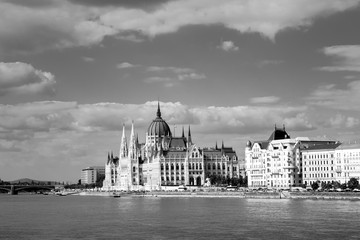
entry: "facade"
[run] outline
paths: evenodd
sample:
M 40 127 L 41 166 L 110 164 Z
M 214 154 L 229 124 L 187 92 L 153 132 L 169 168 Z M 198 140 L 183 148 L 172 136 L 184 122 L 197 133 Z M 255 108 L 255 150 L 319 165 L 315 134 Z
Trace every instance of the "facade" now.
M 289 188 L 293 186 L 298 186 L 304 183 L 303 180 L 303 160 L 302 158 L 303 150 L 310 147 L 334 144 L 337 142 L 333 141 L 314 141 L 307 138 L 291 138 L 285 130 L 285 125 L 282 129 L 274 127 L 276 128 L 267 141 L 260 141 L 248 142 L 245 149 L 245 162 L 246 174 L 248 178 L 248 187 L 255 187 L 278 188 Z
M 321 182 L 330 183 L 337 180 L 336 168 L 335 149 L 341 144 L 337 143 L 336 144 L 332 144 L 328 146 L 312 147 L 307 148 L 309 149 L 303 149 L 302 153 L 303 157 L 303 183 L 308 186 L 316 182 Z
M 166 121 L 162 119 L 161 115 L 160 106 L 158 106 L 156 117 L 150 124 L 146 133 L 145 143 L 139 143 L 134 131 L 134 123 L 132 123 L 129 143 L 125 135 L 125 126 L 123 126 L 122 138 L 120 146 L 119 157 L 115 157 L 109 153 L 107 162 L 105 166 L 105 178 L 103 185 L 103 190 L 136 190 L 140 189 L 159 190 L 166 186 L 178 186 L 182 185 L 199 186 L 204 185 L 207 175 L 212 174 L 233 177 L 239 177 L 243 170 L 235 152 L 232 148 L 227 148 L 222 144 L 221 148 L 199 148 L 192 140 L 190 126 L 186 137 L 183 128 L 181 137 L 174 137 Z
M 101 176 L 105 176 L 105 167 L 103 166 L 91 166 L 93 167 L 88 167 L 84 169 L 82 169 L 81 174 L 81 183 L 84 184 L 91 184 L 96 183 L 98 179 L 100 179 Z
M 360 179 L 360 146 L 357 144 L 342 144 L 342 145 L 338 147 L 335 151 L 336 170 L 336 181 L 340 182 L 341 183 L 346 183 L 352 178 Z
M 310 148 L 303 151 L 304 167 L 304 184 L 310 185 L 315 182 L 325 182 L 323 183 L 339 182 L 340 184 L 347 183 L 351 178 L 355 178 L 360 179 L 360 146 L 352 144 L 342 144 L 338 143 L 332 146 L 323 146 L 320 148 Z

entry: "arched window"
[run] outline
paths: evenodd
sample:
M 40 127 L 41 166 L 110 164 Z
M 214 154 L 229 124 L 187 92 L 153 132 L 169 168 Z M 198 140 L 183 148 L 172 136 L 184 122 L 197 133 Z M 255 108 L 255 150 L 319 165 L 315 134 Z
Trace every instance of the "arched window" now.
M 211 170 L 211 165 L 212 164 L 208 163 L 208 170 Z
M 221 168 L 221 166 L 219 162 L 218 164 L 218 170 L 222 169 Z
M 217 169 L 216 168 L 216 164 L 214 162 L 213 164 L 213 170 Z
M 182 162 L 181 166 L 181 170 L 184 170 L 184 164 Z
M 203 164 L 199 163 L 199 169 L 202 170 L 202 165 Z
M 166 170 L 169 170 L 169 164 L 166 164 Z
M 196 163 L 196 170 L 198 170 L 198 163 Z
M 192 169 L 195 169 L 195 165 L 196 164 L 192 163 Z
M 179 164 L 176 164 L 176 170 L 179 170 Z
M 190 162 L 188 168 L 191 169 L 191 164 Z
M 164 170 L 164 164 L 161 164 L 161 170 Z
M 174 170 L 174 164 L 171 164 L 171 170 Z
M 133 172 L 136 172 L 136 167 L 134 165 L 133 169 Z

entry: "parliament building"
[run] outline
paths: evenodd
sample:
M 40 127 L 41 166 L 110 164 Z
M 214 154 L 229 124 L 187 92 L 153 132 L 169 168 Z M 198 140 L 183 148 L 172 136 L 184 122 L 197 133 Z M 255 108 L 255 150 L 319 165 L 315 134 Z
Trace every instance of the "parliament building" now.
M 205 184 L 207 175 L 216 175 L 224 177 L 240 177 L 240 174 L 244 174 L 244 166 L 238 158 L 235 151 L 230 147 L 218 146 L 207 148 L 201 148 L 192 141 L 190 126 L 186 135 L 183 127 L 181 137 L 177 137 L 173 136 L 169 126 L 161 116 L 160 106 L 158 102 L 156 117 L 150 124 L 146 133 L 145 143 L 139 143 L 138 137 L 134 130 L 134 123 L 132 123 L 130 137 L 128 142 L 125 132 L 125 126 L 123 126 L 119 155 L 114 157 L 113 154 L 109 154 L 105 166 L 105 178 L 103 185 L 103 190 L 160 190 L 166 188 L 166 186 L 178 186 L 182 185 L 191 186 L 201 186 Z

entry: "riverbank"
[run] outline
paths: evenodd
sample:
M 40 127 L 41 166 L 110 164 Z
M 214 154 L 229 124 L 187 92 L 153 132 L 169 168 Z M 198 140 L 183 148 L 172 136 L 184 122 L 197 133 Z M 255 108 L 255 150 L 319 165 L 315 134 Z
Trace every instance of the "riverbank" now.
M 112 197 L 115 195 L 119 195 L 123 197 L 127 196 L 132 197 L 176 197 L 183 198 L 181 197 L 202 198 L 237 198 L 260 199 L 297 199 L 336 200 L 360 200 L 360 193 L 356 192 L 284 192 L 242 192 L 238 191 L 230 192 L 217 191 L 211 192 L 193 192 L 187 191 L 181 192 L 163 191 L 141 192 L 132 192 L 128 193 L 124 192 L 95 192 L 80 192 L 75 195 L 82 196 L 93 196 Z

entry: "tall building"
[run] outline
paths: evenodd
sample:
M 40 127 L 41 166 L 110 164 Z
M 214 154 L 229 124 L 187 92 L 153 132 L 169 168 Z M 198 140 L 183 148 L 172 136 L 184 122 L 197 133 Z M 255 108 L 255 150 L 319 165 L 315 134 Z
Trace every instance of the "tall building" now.
M 101 176 L 105 176 L 105 167 L 103 166 L 92 166 L 81 170 L 81 183 L 84 184 L 92 184 L 97 182 L 101 177 Z
M 197 186 L 204 185 L 207 175 L 212 174 L 228 177 L 240 177 L 240 174 L 243 170 L 236 154 L 232 148 L 226 147 L 222 144 L 221 148 L 201 148 L 192 142 L 191 130 L 189 126 L 186 137 L 184 127 L 180 138 L 172 135 L 170 128 L 161 115 L 160 106 L 158 103 L 156 118 L 152 121 L 147 129 L 145 143 L 140 144 L 134 130 L 134 123 L 132 123 L 130 137 L 128 142 L 125 133 L 125 125 L 123 129 L 119 153 L 119 157 L 114 157 L 112 153 L 108 155 L 108 159 L 105 166 L 105 179 L 103 185 L 103 189 L 108 190 L 126 190 L 149 189 L 158 190 L 165 186 L 190 185 Z
M 337 143 L 334 141 L 315 141 L 308 138 L 301 137 L 295 138 L 291 138 L 285 129 L 285 125 L 283 128 L 277 128 L 275 125 L 275 129 L 268 139 L 263 141 L 256 141 L 252 142 L 248 141 L 245 150 L 245 156 L 246 174 L 248 178 L 248 187 L 255 187 L 280 188 L 289 188 L 292 186 L 298 186 L 304 183 L 303 180 L 303 161 L 302 157 L 303 151 L 311 147 L 317 147 Z

